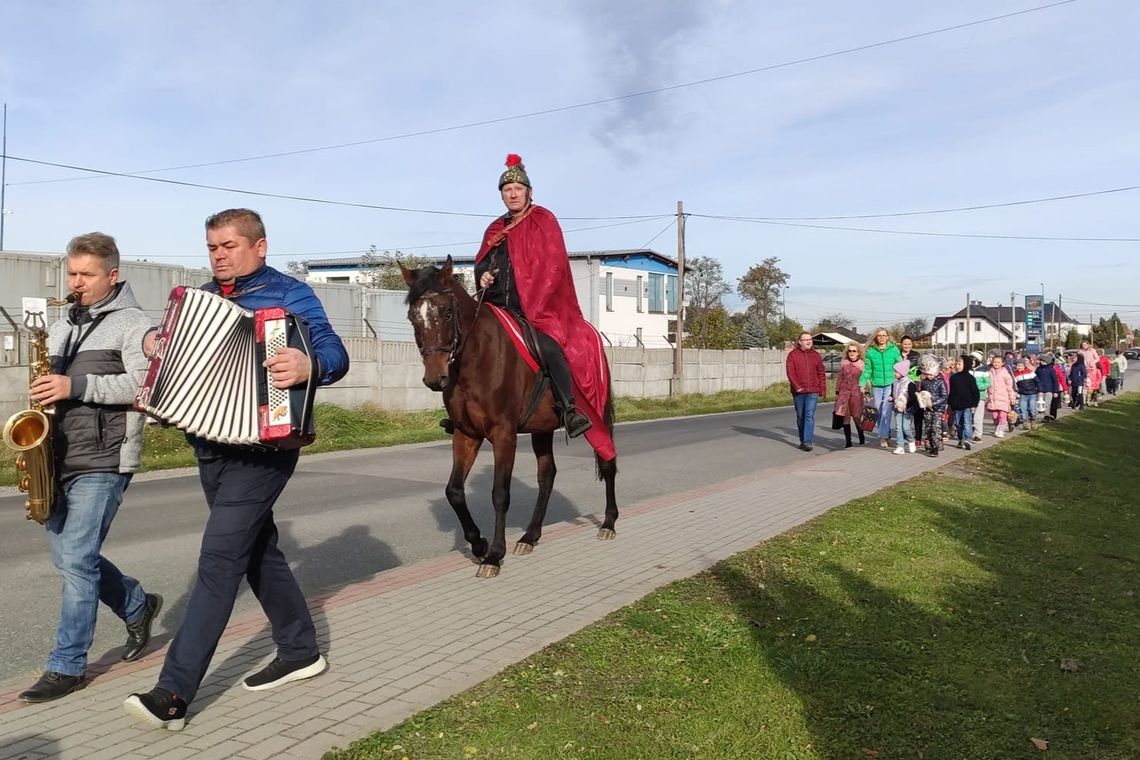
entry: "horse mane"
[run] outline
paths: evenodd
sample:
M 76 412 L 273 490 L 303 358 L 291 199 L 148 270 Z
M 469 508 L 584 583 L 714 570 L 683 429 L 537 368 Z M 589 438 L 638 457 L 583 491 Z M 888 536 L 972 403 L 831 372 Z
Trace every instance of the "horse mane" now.
M 428 265 L 415 270 L 415 279 L 409 287 L 405 302 L 408 306 L 422 299 L 428 292 L 445 293 L 450 291 L 453 295 L 459 293 L 470 296 L 453 275 L 449 284 L 449 289 L 442 286 L 439 280 L 440 269 L 431 265 Z

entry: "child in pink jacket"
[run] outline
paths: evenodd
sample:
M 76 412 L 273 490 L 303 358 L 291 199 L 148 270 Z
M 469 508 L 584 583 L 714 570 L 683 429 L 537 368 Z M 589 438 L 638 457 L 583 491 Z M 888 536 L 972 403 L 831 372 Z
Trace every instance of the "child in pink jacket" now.
M 1012 376 L 1004 366 L 1004 358 L 1000 356 L 995 356 L 989 373 L 990 377 L 990 384 L 985 408 L 990 411 L 996 426 L 995 437 L 1003 439 L 1008 423 L 1008 413 L 1017 403 L 1017 396 Z

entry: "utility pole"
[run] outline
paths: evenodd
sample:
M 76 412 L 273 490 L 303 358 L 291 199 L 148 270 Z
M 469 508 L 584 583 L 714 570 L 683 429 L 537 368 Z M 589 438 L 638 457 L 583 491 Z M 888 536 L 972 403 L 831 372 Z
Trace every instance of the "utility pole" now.
M 1060 313 L 1063 295 L 1059 292 L 1058 299 L 1055 310 L 1055 321 L 1057 337 L 1057 346 L 1063 350 L 1064 346 L 1061 343 L 1063 339 L 1060 335 Z
M 678 298 L 676 316 L 676 330 L 675 334 L 672 394 L 676 395 L 682 393 L 683 369 L 684 294 L 685 264 L 685 218 L 682 201 L 677 201 L 677 243 L 678 283 L 677 290 Z
M 966 353 L 968 354 L 972 352 L 971 332 L 971 304 L 970 293 L 967 291 L 966 318 Z
M 1017 349 L 1016 346 L 1016 318 L 1015 293 L 1011 292 L 1011 297 L 1010 301 L 1011 309 L 1011 350 L 1016 354 Z
M 7 213 L 5 205 L 6 177 L 6 163 L 7 157 L 6 144 L 7 132 L 6 128 L 7 114 L 7 105 L 5 101 L 3 108 L 2 147 L 0 147 L 0 182 L 0 251 L 4 251 L 4 233 L 5 217 Z

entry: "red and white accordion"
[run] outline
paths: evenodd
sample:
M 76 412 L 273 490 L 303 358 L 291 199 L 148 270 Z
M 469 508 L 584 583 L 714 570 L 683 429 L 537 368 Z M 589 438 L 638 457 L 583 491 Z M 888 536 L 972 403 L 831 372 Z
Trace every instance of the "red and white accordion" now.
M 136 409 L 198 437 L 217 443 L 282 448 L 300 448 L 316 440 L 312 409 L 318 379 L 314 371 L 306 384 L 287 389 L 276 389 L 262 363 L 286 346 L 296 348 L 312 358 L 307 322 L 279 307 L 249 311 L 222 297 L 200 289 L 178 286 L 172 290 L 158 331 L 146 378 L 136 394 Z

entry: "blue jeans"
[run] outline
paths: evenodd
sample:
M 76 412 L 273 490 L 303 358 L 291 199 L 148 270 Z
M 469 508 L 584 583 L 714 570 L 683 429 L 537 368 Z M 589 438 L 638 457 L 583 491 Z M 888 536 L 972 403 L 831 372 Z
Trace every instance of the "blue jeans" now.
M 970 442 L 973 437 L 973 425 L 975 410 L 973 407 L 968 409 L 958 410 L 952 410 L 953 419 L 957 432 L 957 438 L 959 442 Z
M 819 395 L 815 393 L 792 394 L 796 413 L 798 434 L 801 445 L 812 445 L 814 429 L 814 417 Z
M 53 562 L 63 579 L 61 615 L 54 648 L 47 661 L 47 670 L 80 677 L 85 671 L 88 651 L 93 642 L 98 604 L 102 600 L 121 620 L 134 622 L 145 612 L 145 592 L 138 581 L 124 574 L 101 554 L 101 548 L 131 478 L 130 474 L 106 473 L 90 473 L 76 476 L 60 484 L 55 509 L 45 525 L 50 540 Z
M 1030 395 L 1026 394 L 1019 397 L 1019 413 L 1021 420 L 1025 421 L 1036 420 L 1037 403 L 1038 395 L 1034 394 Z
M 906 443 L 914 442 L 915 438 L 914 427 L 914 420 L 913 415 L 909 412 L 901 412 L 893 411 L 893 420 L 897 446 L 902 447 Z
M 890 400 L 891 394 L 891 386 L 873 386 L 873 397 L 875 404 L 879 411 L 877 431 L 880 438 L 889 440 L 891 432 L 892 418 L 894 413 L 892 403 Z

